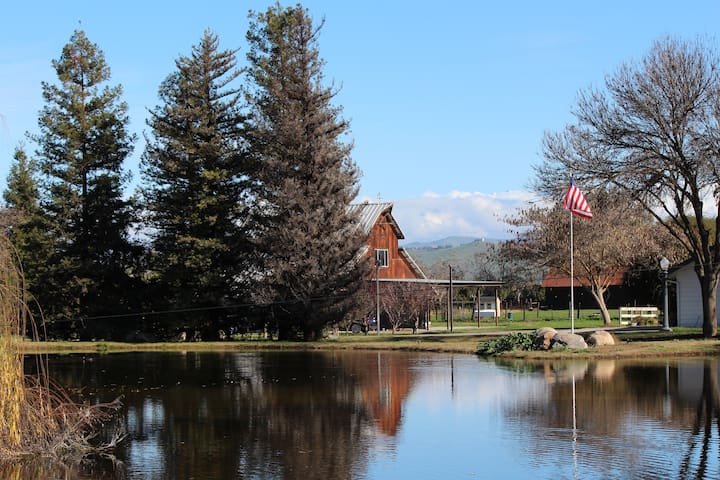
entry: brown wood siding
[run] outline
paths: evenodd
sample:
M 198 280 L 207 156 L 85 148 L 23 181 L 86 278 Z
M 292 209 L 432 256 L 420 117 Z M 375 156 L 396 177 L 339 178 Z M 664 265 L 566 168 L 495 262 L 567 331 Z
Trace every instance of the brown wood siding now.
M 411 279 L 418 278 L 411 267 L 406 261 L 398 252 L 398 238 L 388 218 L 387 214 L 383 214 L 378 220 L 370 233 L 368 241 L 369 250 L 367 255 L 374 259 L 376 249 L 388 249 L 388 268 L 379 268 L 379 277 L 390 279 Z

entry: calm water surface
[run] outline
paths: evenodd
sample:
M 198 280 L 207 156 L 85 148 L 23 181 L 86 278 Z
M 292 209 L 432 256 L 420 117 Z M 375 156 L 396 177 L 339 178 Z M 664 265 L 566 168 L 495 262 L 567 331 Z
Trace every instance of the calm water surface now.
M 57 356 L 49 358 L 51 376 L 87 402 L 108 401 L 123 395 L 121 418 L 129 437 L 115 453 L 118 462 L 101 461 L 66 470 L 35 463 L 0 470 L 0 478 L 169 479 L 522 479 L 617 479 L 720 478 L 720 369 L 716 360 L 629 362 L 621 361 L 524 363 L 487 361 L 470 355 L 420 354 L 381 352 L 192 353 L 188 352 Z

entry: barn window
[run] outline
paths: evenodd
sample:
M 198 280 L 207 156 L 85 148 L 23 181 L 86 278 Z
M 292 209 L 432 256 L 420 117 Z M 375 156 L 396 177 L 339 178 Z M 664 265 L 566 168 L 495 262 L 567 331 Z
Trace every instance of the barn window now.
M 388 267 L 389 263 L 389 255 L 387 249 L 376 249 L 375 252 L 376 262 L 376 266 L 381 267 Z

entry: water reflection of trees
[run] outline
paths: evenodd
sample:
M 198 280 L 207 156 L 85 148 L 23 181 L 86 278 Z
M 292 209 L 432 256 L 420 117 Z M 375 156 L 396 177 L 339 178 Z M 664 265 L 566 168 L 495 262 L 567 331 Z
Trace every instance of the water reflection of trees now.
M 720 468 L 720 392 L 717 360 L 699 360 L 689 363 L 670 363 L 666 361 L 628 362 L 611 360 L 593 362 L 547 362 L 535 364 L 535 371 L 542 375 L 549 387 L 547 397 L 511 404 L 509 415 L 529 423 L 533 427 L 528 429 L 530 454 L 547 458 L 551 448 L 548 441 L 569 441 L 572 426 L 577 425 L 583 448 L 597 458 L 607 459 L 609 464 L 645 473 L 655 478 L 717 478 Z M 668 450 L 649 443 L 673 431 L 672 437 L 685 439 Z M 629 431 L 636 422 L 657 430 L 648 434 Z M 642 458 L 637 457 L 640 450 L 651 453 Z M 510 362 L 507 367 L 518 368 Z M 647 442 L 639 446 L 633 442 Z
M 715 466 L 715 471 L 711 475 L 717 475 L 718 443 L 718 438 L 720 430 L 720 391 L 718 385 L 718 361 L 706 361 L 703 370 L 702 389 L 700 397 L 697 403 L 695 418 L 692 424 L 692 434 L 688 443 L 687 450 L 683 457 L 678 478 L 706 478 L 709 466 Z M 714 460 L 711 460 L 710 451 L 714 447 Z
M 245 478 L 350 478 L 363 471 L 377 431 L 394 436 L 402 417 L 401 405 L 412 385 L 412 371 L 406 354 L 373 354 L 289 352 L 285 354 L 126 354 L 78 358 L 54 359 L 51 374 L 60 384 L 84 388 L 77 393 L 90 402 L 123 395 L 124 410 L 130 438 L 117 453 L 128 462 L 128 477 L 139 467 L 161 472 L 162 478 Z

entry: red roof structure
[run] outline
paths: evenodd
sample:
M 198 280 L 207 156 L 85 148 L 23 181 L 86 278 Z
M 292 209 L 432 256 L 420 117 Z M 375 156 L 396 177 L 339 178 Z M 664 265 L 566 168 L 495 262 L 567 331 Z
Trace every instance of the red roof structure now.
M 552 271 L 543 277 L 542 288 L 570 288 L 570 276 L 564 273 L 555 271 Z M 612 274 L 610 286 L 619 286 L 624 284 L 624 282 L 626 271 L 617 271 Z M 586 276 L 576 274 L 573 282 L 575 287 L 591 287 L 590 281 Z

